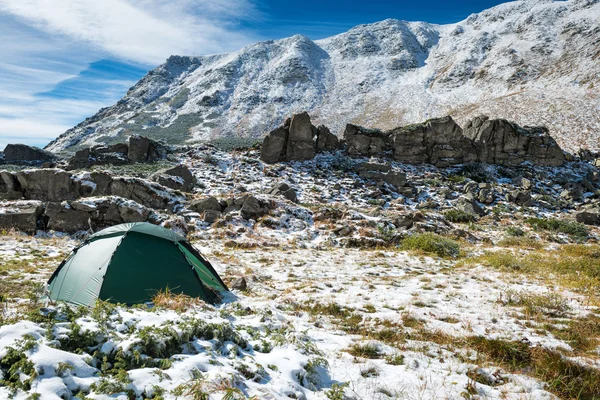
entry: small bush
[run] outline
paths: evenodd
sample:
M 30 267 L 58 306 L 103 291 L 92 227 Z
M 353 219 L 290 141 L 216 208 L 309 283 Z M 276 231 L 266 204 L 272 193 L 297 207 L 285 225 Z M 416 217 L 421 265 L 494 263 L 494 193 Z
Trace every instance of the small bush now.
M 477 221 L 477 216 L 457 209 L 453 209 L 447 211 L 443 214 L 446 219 L 451 222 L 458 223 L 468 223 Z
M 377 345 L 372 343 L 362 344 L 356 344 L 352 345 L 347 352 L 356 357 L 375 359 L 381 358 L 382 355 Z
M 525 236 L 525 231 L 521 228 L 517 226 L 511 226 L 506 229 L 506 231 L 507 235 L 513 237 L 521 237 Z
M 428 254 L 435 254 L 441 257 L 457 257 L 460 252 L 460 246 L 456 241 L 431 233 L 425 233 L 421 234 L 417 234 L 404 238 L 401 243 L 401 249 L 406 250 L 414 250 L 421 251 Z
M 589 232 L 586 226 L 580 223 L 572 221 L 565 221 L 557 219 L 543 218 L 530 218 L 524 221 L 535 229 L 539 230 L 543 230 L 566 234 L 579 241 L 583 241 L 588 237 Z

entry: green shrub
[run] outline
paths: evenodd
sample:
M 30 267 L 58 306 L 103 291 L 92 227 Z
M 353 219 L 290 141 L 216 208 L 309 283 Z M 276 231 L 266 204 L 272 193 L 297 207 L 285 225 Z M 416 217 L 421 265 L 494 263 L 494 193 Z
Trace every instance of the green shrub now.
M 506 229 L 506 231 L 507 235 L 513 237 L 521 237 L 525 236 L 525 232 L 522 228 L 515 226 L 511 226 Z
M 428 254 L 435 254 L 441 257 L 457 257 L 460 252 L 460 246 L 456 241 L 431 233 L 425 233 L 421 234 L 417 234 L 404 238 L 401 243 L 400 248 L 404 250 L 414 250 L 421 251 Z
M 578 222 L 547 218 L 530 218 L 524 221 L 537 230 L 543 230 L 566 234 L 578 241 L 584 241 L 587 237 L 589 233 L 588 228 L 584 225 Z
M 446 219 L 451 222 L 458 223 L 468 223 L 477 221 L 477 216 L 458 209 L 453 209 L 447 211 L 443 214 Z

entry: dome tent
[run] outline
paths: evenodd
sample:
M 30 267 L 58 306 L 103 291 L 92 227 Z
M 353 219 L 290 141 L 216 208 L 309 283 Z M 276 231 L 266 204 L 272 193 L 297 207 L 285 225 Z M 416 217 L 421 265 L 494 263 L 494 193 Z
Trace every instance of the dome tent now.
M 49 299 L 60 300 L 82 305 L 93 306 L 98 299 L 132 305 L 150 301 L 157 292 L 168 288 L 170 292 L 200 298 L 208 302 L 214 302 L 217 297 L 216 292 L 229 290 L 211 265 L 181 236 L 165 228 L 147 223 L 127 223 L 107 228 L 92 235 L 73 250 L 65 260 L 61 263 L 48 282 Z

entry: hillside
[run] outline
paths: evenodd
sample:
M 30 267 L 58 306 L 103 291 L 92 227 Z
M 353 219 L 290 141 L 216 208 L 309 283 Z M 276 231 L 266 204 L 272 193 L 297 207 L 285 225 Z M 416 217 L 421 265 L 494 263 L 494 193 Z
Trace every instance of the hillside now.
M 572 151 L 582 147 L 599 150 L 600 126 L 600 2 L 596 0 L 574 0 L 563 2 L 529 0 L 502 4 L 451 25 L 435 25 L 423 22 L 407 22 L 390 19 L 372 24 L 358 26 L 342 34 L 314 42 L 301 35 L 253 44 L 233 53 L 196 57 L 172 56 L 162 65 L 151 71 L 127 92 L 123 99 L 69 130 L 47 146 L 47 150 L 58 152 L 96 143 L 118 142 L 132 134 L 139 133 L 173 143 L 195 142 L 221 137 L 260 137 L 280 123 L 286 115 L 308 110 L 317 123 L 327 124 L 338 136 L 347 122 L 386 129 L 450 113 L 460 124 L 481 113 L 513 120 L 522 125 L 547 125 L 562 147 Z

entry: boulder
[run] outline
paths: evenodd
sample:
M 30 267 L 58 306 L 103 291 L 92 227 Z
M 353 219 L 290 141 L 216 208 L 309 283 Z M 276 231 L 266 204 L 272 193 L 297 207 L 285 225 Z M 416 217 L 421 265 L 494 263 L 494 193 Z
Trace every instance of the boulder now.
M 359 174 L 360 177 L 364 179 L 369 179 L 373 180 L 377 182 L 384 182 L 395 187 L 397 189 L 404 187 L 406 184 L 406 175 L 407 174 L 393 171 L 390 171 L 386 173 L 375 171 L 361 171 Z
M 78 210 L 70 206 L 70 204 L 66 201 L 61 202 L 49 202 L 46 206 L 45 215 L 47 218 L 47 228 L 51 230 L 72 233 L 83 230 L 87 230 L 91 228 L 91 216 L 90 211 Z
M 456 204 L 456 209 L 471 215 L 480 216 L 484 216 L 486 213 L 484 209 L 479 205 L 475 199 L 468 195 L 466 196 L 461 196 L 458 200 Z
M 0 202 L 0 229 L 13 229 L 31 234 L 35 233 L 38 227 L 38 220 L 42 213 L 42 202 L 34 200 L 21 200 L 23 201 L 4 202 Z
M 247 282 L 245 278 L 246 277 L 239 277 L 235 279 L 229 286 L 230 289 L 241 290 L 246 290 L 247 288 Z
M 161 170 L 154 174 L 152 178 L 155 182 L 172 189 L 187 192 L 191 191 L 192 188 L 196 181 L 195 178 L 186 165 L 179 165 Z
M 378 130 L 365 128 L 363 127 L 351 124 L 347 124 L 343 136 L 347 146 L 347 152 L 352 156 L 379 156 L 391 149 L 389 142 L 389 133 L 383 132 Z
M 74 155 L 68 160 L 67 169 L 68 170 L 83 168 L 87 167 L 92 165 L 92 160 L 90 156 L 90 149 L 88 148 L 77 150 Z
M 600 225 L 600 209 L 596 208 L 590 208 L 585 210 L 577 212 L 575 216 L 576 221 L 588 225 Z
M 261 159 L 263 162 L 272 164 L 281 161 L 285 161 L 286 157 L 287 141 L 287 130 L 283 127 L 279 127 L 268 134 L 264 139 L 261 150 Z
M 300 161 L 314 159 L 315 151 L 315 143 L 313 139 L 316 133 L 316 129 L 311 123 L 310 116 L 305 112 L 293 115 L 290 124 L 286 149 L 286 160 L 296 160 Z
M 47 221 L 47 228 L 52 230 L 73 233 L 78 231 L 91 229 L 94 231 L 110 226 L 123 223 L 140 222 L 148 221 L 151 214 L 151 210 L 131 200 L 113 196 L 107 197 L 91 197 L 80 200 L 48 203 L 45 213 L 45 218 Z
M 199 213 L 203 213 L 208 210 L 217 211 L 222 213 L 223 209 L 219 201 L 215 197 L 209 196 L 201 199 L 195 200 L 190 204 L 188 208 Z
M 128 155 L 129 150 L 129 146 L 125 143 L 118 143 L 110 145 L 98 145 L 91 148 L 91 152 L 94 154 L 117 153 Z
M 508 193 L 506 197 L 507 201 L 514 203 L 520 206 L 527 207 L 531 206 L 533 203 L 530 191 L 520 190 L 515 190 Z
M 176 196 L 167 188 L 157 183 L 151 182 L 138 178 L 117 177 L 113 179 L 109 190 L 112 195 L 130 199 L 146 207 L 151 208 L 156 210 L 165 209 L 172 211 L 177 207 L 184 198 Z
M 280 195 L 293 202 L 297 202 L 297 194 L 295 189 L 291 188 L 288 184 L 284 183 L 280 183 L 267 192 L 272 195 Z
M 394 159 L 401 162 L 410 164 L 429 163 L 442 167 L 470 162 L 475 160 L 475 149 L 473 143 L 463 135 L 462 128 L 448 115 L 447 117 L 432 119 L 420 124 L 411 125 L 391 130 L 390 135 L 393 149 Z
M 329 129 L 323 125 L 319 125 L 317 128 L 317 134 L 316 151 L 333 151 L 339 149 L 339 140 L 336 135 L 332 134 Z
M 203 216 L 203 221 L 207 223 L 211 224 L 215 222 L 222 216 L 222 212 L 210 209 L 208 209 L 204 211 Z
M 367 171 L 388 172 L 392 170 L 392 166 L 388 164 L 381 164 L 375 163 L 365 162 L 359 164 L 354 168 L 359 174 L 362 172 Z
M 129 137 L 129 142 L 127 155 L 128 161 L 134 163 L 139 162 L 154 161 L 160 158 L 160 153 L 158 143 L 146 137 L 137 135 L 133 135 Z
M 524 162 L 529 162 L 542 166 L 562 166 L 566 160 L 565 154 L 548 132 L 545 127 L 523 127 L 503 119 L 490 119 L 486 116 L 479 116 L 468 122 L 464 130 L 464 136 L 473 141 L 476 148 L 478 162 L 511 166 L 516 166 Z
M 38 200 L 56 202 L 75 199 L 79 196 L 76 185 L 69 173 L 58 169 L 37 169 L 35 170 L 29 170 L 17 171 L 16 176 L 22 192 L 25 199 Z
M 17 162 L 37 162 L 41 163 L 47 161 L 51 161 L 57 158 L 53 154 L 37 147 L 20 144 L 7 144 L 4 150 L 4 159 L 6 163 Z
M 23 197 L 23 193 L 21 191 L 20 185 L 16 177 L 13 173 L 6 171 L 0 171 L 0 199 L 11 200 L 21 199 Z
M 256 220 L 267 213 L 269 209 L 267 205 L 263 202 L 253 196 L 247 195 L 240 210 L 241 217 L 247 220 L 253 219 Z

